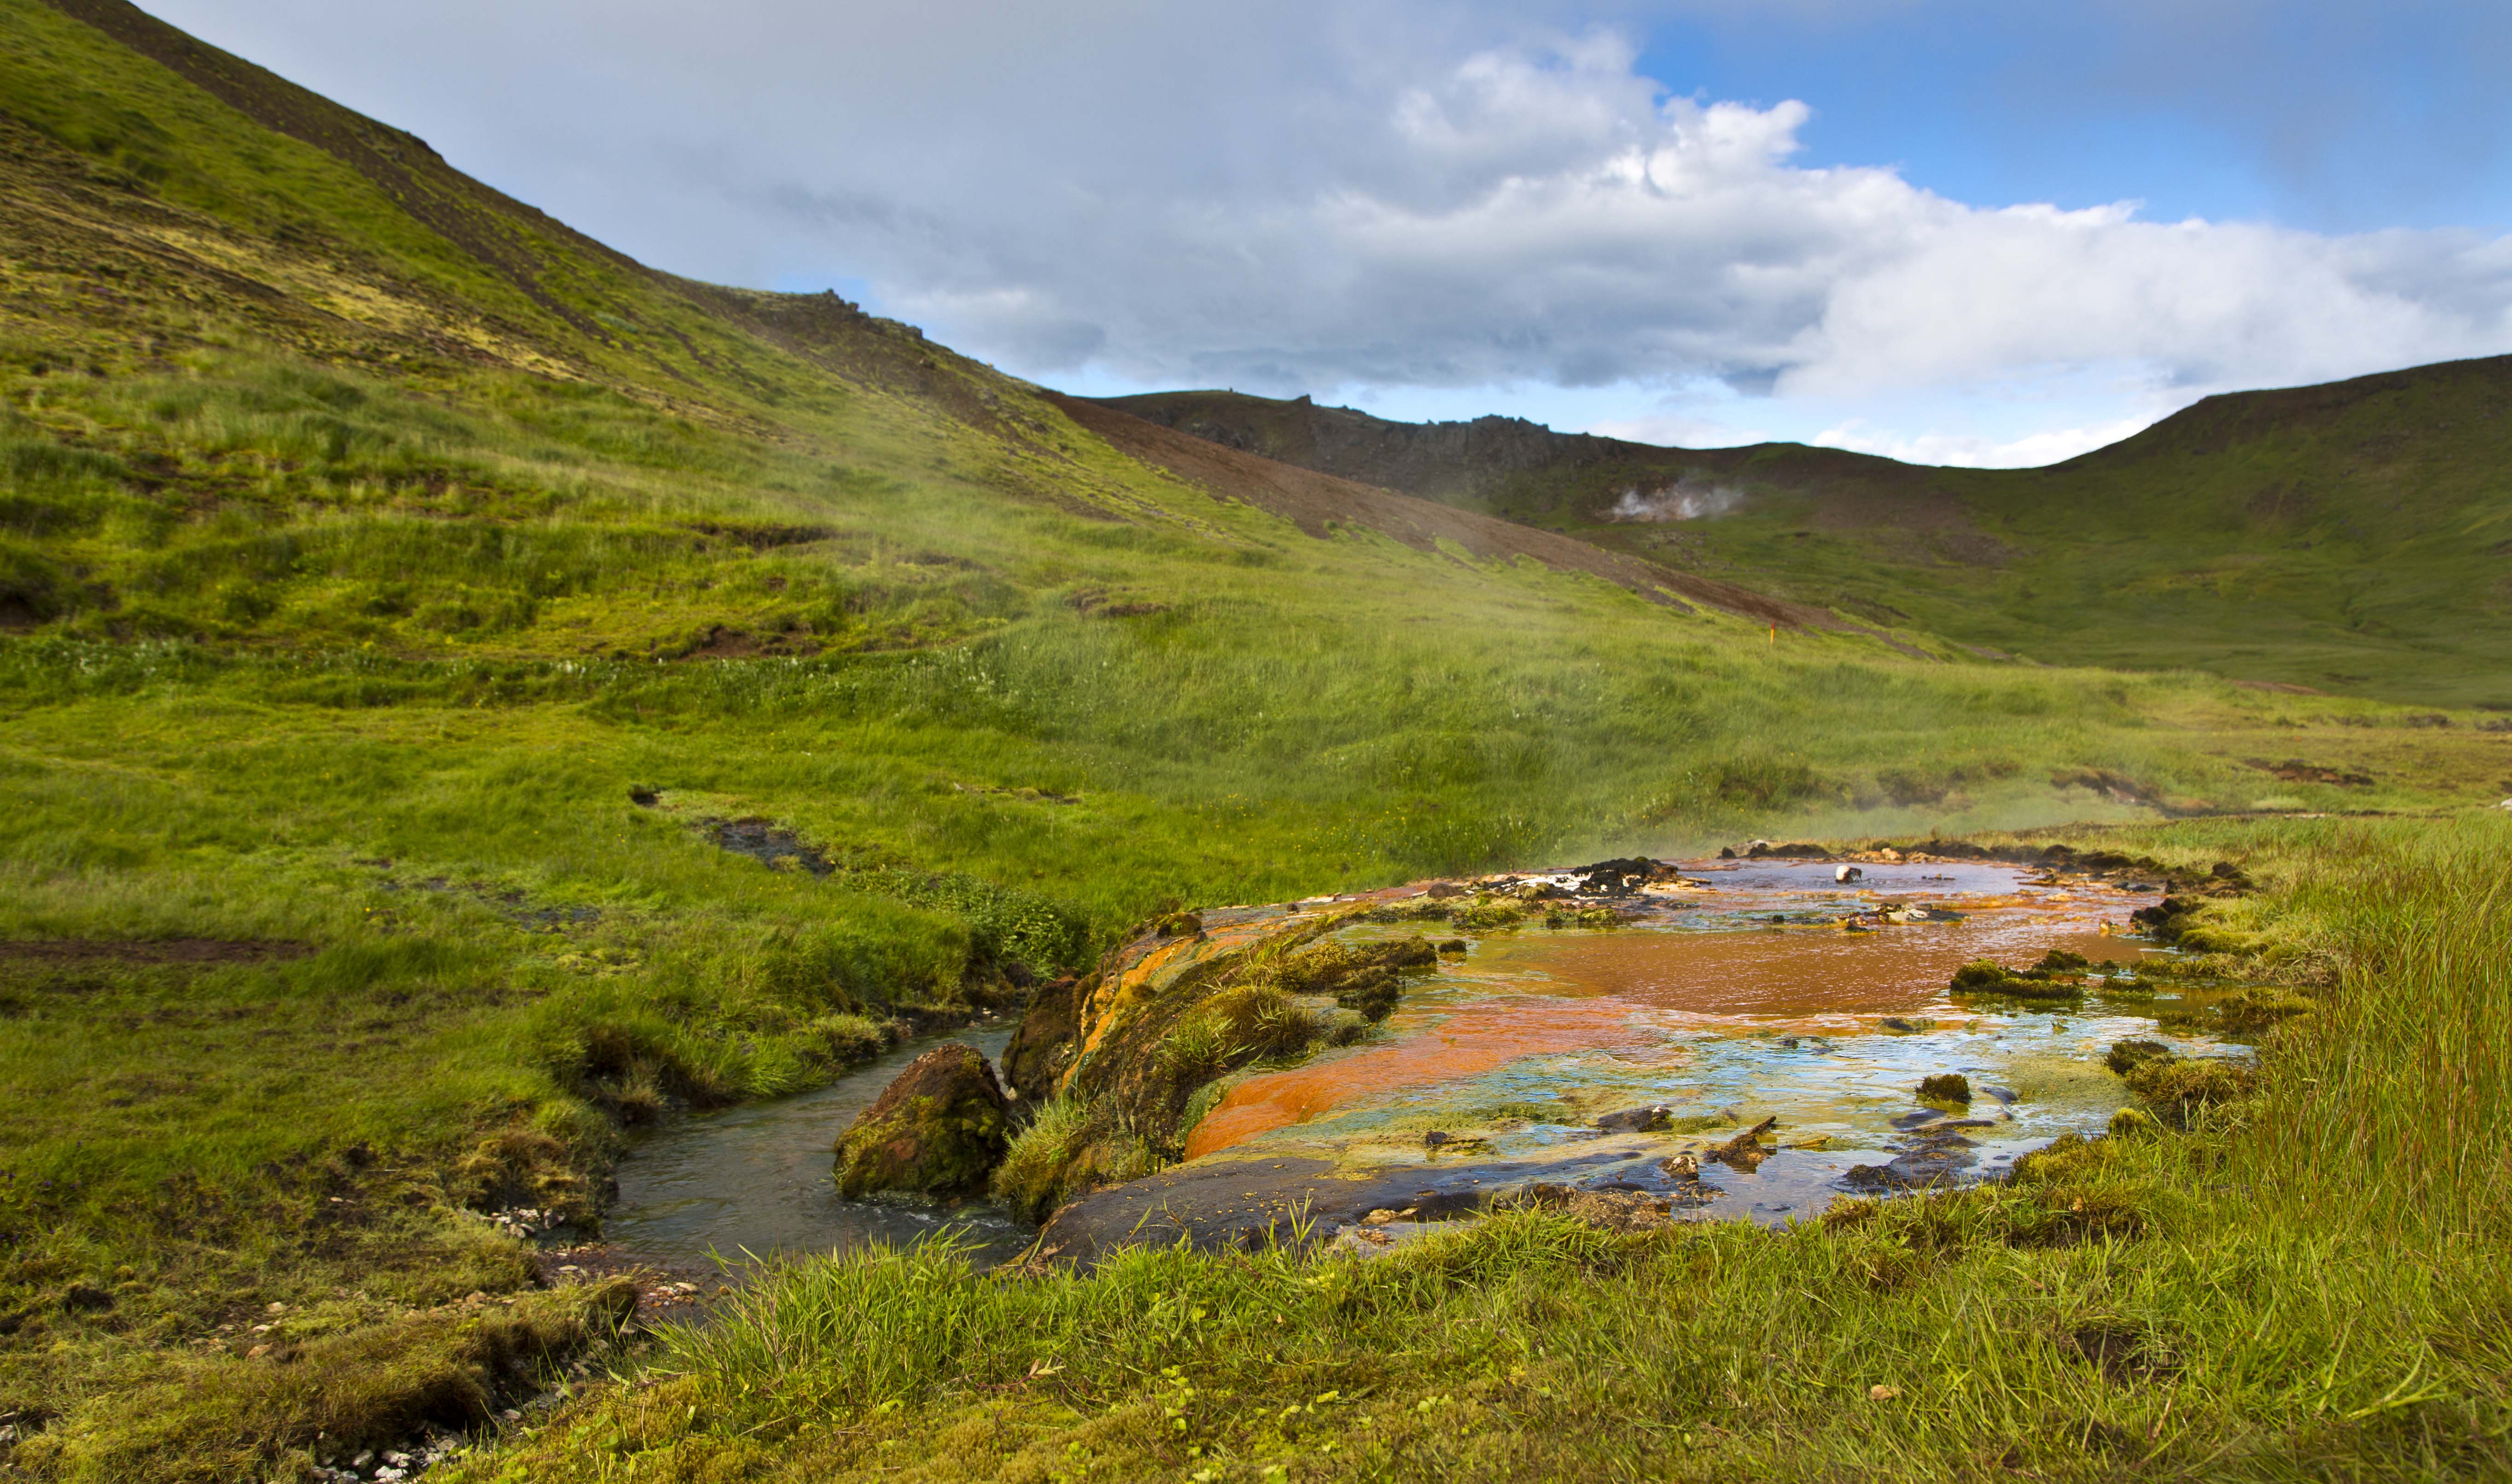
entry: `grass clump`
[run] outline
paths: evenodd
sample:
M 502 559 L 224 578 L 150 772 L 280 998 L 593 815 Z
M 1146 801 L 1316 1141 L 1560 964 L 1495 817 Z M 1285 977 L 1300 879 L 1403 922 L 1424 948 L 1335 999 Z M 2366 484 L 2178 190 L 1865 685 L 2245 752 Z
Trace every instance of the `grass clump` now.
M 247 1361 L 169 1358 L 147 1368 L 130 1386 L 128 1408 L 84 1413 L 19 1445 L 12 1464 L 42 1476 L 99 1481 L 146 1478 L 176 1484 L 222 1484 L 239 1477 L 297 1476 L 307 1463 L 344 1464 L 360 1452 L 401 1445 L 427 1428 L 458 1433 L 490 1425 L 500 1407 L 530 1398 L 554 1381 L 558 1362 L 615 1341 L 636 1305 L 634 1287 L 623 1281 L 403 1315 L 395 1323 L 360 1325 L 337 1335 L 280 1340 Z
M 1988 997 L 2049 1002 L 2074 1002 L 2085 994 L 2085 975 L 2091 964 L 2083 956 L 2061 950 L 2052 950 L 2027 968 L 2016 969 L 1986 959 L 1967 963 L 1957 970 L 1948 987 L 1956 997 Z
M 989 1191 L 1032 1224 L 1042 1224 L 1057 1208 L 1101 1186 L 1140 1178 L 1158 1164 L 1150 1144 L 1090 1105 L 1068 1095 L 1042 1105 L 1013 1138 L 1007 1153 L 991 1177 Z
M 1941 1074 L 1926 1077 L 1918 1084 L 1917 1095 L 1921 1101 L 1967 1108 L 1972 1101 L 1972 1088 L 1967 1077 L 1960 1074 Z
M 2172 1121 L 2184 1123 L 2199 1110 L 2231 1102 L 2250 1094 L 2257 1083 L 2253 1069 L 2220 1057 L 2181 1058 L 2167 1056 L 2143 1059 L 2126 1074 L 2130 1088 L 2161 1115 Z

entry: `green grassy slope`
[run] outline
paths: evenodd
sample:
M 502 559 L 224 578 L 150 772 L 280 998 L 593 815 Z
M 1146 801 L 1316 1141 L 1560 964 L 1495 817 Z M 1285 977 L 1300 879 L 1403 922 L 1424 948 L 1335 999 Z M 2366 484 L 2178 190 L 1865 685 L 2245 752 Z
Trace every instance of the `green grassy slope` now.
M 2437 704 L 2512 706 L 2512 602 L 2503 561 L 2512 522 L 2512 357 L 2427 367 L 2324 386 L 2213 397 L 2118 445 L 2050 468 L 2023 471 L 1937 469 L 1789 444 L 1713 450 L 1664 449 L 1494 420 L 1412 429 L 1346 410 L 1214 393 L 1157 394 L 1113 405 L 1234 446 L 1565 531 L 1675 568 L 1733 579 L 1795 600 L 2054 663 L 2202 668 L 2232 677 Z M 1680 487 L 1707 497 L 1724 490 L 1742 499 L 1701 518 L 1654 522 L 1614 518 L 1625 493 L 1657 494 Z
M 904 1021 L 948 1021 L 1085 957 L 1116 929 L 1170 903 L 1256 900 L 1482 865 L 1698 843 L 1782 822 L 1874 832 L 2194 809 L 2453 808 L 2492 797 L 2505 743 L 2463 713 L 2437 729 L 2381 705 L 2246 692 L 2202 678 L 1927 662 L 1853 630 L 1767 630 L 1719 606 L 1653 601 L 1585 566 L 1288 519 L 1224 474 L 1197 483 L 1128 456 L 1030 388 L 834 299 L 715 290 L 643 268 L 459 176 L 420 145 L 101 0 L 0 3 L 0 1388 L 18 1466 L 42 1477 L 231 1479 L 281 1468 L 312 1430 L 397 1440 L 417 1415 L 478 1419 L 477 1369 L 573 1345 L 581 1316 L 526 1308 L 503 1330 L 449 1301 L 527 1287 L 530 1255 L 477 1215 L 523 1204 L 589 1221 L 622 1129 L 680 1108 L 809 1086 Z M 769 869 L 714 843 L 710 821 L 771 817 L 840 861 L 830 878 Z

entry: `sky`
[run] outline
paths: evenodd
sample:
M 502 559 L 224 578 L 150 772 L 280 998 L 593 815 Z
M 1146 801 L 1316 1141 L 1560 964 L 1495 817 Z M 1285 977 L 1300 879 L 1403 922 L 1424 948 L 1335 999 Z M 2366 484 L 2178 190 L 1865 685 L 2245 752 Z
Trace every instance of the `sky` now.
M 455 166 L 661 269 L 723 283 L 843 293 L 1022 377 L 1089 395 L 1194 386 L 1299 396 L 1407 419 L 1518 415 L 1558 427 L 1700 448 L 1793 439 L 1941 464 L 2045 464 L 2116 440 L 2203 396 L 2512 350 L 2512 6 L 2482 0 L 1282 0 L 1262 5 L 1100 0 L 142 0 L 173 24 L 427 139 Z

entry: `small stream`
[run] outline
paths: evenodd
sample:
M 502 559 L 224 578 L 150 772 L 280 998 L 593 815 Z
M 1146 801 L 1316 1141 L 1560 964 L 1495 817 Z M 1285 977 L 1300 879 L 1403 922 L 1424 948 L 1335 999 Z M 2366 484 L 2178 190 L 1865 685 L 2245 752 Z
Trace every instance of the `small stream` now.
M 2097 1131 L 2128 1094 L 2099 1060 L 2113 1039 L 2157 1035 L 2155 995 L 2096 992 L 2072 1005 L 1963 1004 L 1946 996 L 1952 970 L 1976 957 L 2021 964 L 2056 947 L 2123 970 L 2152 951 L 2118 931 L 2155 887 L 2042 879 L 2003 864 L 1870 866 L 1863 881 L 1835 882 L 1828 863 L 1695 863 L 1684 868 L 1697 887 L 1622 929 L 1466 933 L 1468 952 L 1444 958 L 1368 1043 L 1237 1080 L 1187 1142 L 1196 1166 L 1305 1156 L 1360 1176 L 1468 1167 L 1489 1178 L 1560 1180 L 1597 1189 L 1664 1189 L 1659 1162 L 1690 1128 L 1711 1144 L 1762 1116 L 1779 1117 L 1781 1147 L 1755 1171 L 1705 1167 L 1690 1190 L 1707 1201 L 1703 1214 L 1776 1223 L 1806 1218 L 1846 1193 L 1888 1188 L 1924 1154 L 1927 1178 L 1982 1179 L 2064 1131 Z M 832 1179 L 834 1142 L 903 1068 L 931 1046 L 961 1039 L 998 1060 L 1015 1026 L 1010 1018 L 904 1044 L 819 1091 L 687 1118 L 642 1138 L 622 1162 L 607 1235 L 626 1257 L 687 1270 L 748 1255 L 809 1256 L 961 1232 L 981 1267 L 1016 1256 L 1036 1234 L 990 1200 L 841 1199 Z M 1919 1106 L 1912 1089 L 1925 1074 L 1964 1073 L 1981 1091 L 1968 1114 Z M 1663 1108 L 1674 1134 L 1604 1135 L 1595 1118 L 1639 1104 Z M 1844 931 L 1842 915 L 1911 908 L 1910 924 Z M 2186 1055 L 2236 1049 L 2189 1035 L 2161 1036 Z M 1215 923 L 1274 917 L 1268 907 L 1205 915 Z M 1415 930 L 1360 925 L 1343 935 L 1363 938 Z
M 835 1143 L 852 1121 L 917 1055 L 951 1041 L 966 1042 L 998 1060 L 1017 1022 L 1008 1017 L 960 1031 L 912 1039 L 818 1090 L 683 1118 L 638 1139 L 617 1168 L 618 1197 L 604 1224 L 606 1238 L 628 1257 L 677 1269 L 704 1269 L 723 1257 L 816 1256 L 877 1244 L 910 1245 L 950 1230 L 961 1231 L 981 1265 L 1015 1256 L 1034 1234 L 999 1205 L 979 1198 L 951 1202 L 844 1199 L 838 1194 L 832 1175 Z

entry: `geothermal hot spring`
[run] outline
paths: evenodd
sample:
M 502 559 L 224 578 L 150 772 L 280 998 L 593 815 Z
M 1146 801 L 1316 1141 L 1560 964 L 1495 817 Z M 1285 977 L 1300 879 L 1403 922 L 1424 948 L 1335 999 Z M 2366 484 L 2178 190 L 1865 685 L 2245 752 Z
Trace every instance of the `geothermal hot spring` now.
M 2235 1048 L 2159 1030 L 2155 1015 L 2178 1002 L 2170 983 L 2139 983 L 2134 965 L 2160 952 L 2123 934 L 2130 912 L 2158 900 L 2155 885 L 2042 877 L 2024 868 L 1978 863 L 1865 865 L 1863 880 L 1836 882 L 1830 862 L 1689 862 L 1682 871 L 1700 886 L 1650 899 L 1642 920 L 1606 931 L 1528 925 L 1477 935 L 1437 923 L 1346 927 L 1353 939 L 1421 932 L 1469 944 L 1417 981 L 1368 1042 L 1237 1079 L 1187 1137 L 1188 1161 L 1220 1174 L 1289 1166 L 1489 1194 L 1535 1182 L 1672 1195 L 1687 1218 L 1787 1223 L 1844 1196 L 1997 1176 L 2020 1155 L 2068 1132 L 2098 1132 L 2128 1095 L 2100 1058 L 2117 1039 L 2159 1038 L 2183 1055 L 2230 1054 Z M 650 1135 L 624 1159 L 608 1235 L 628 1256 L 683 1267 L 718 1255 L 811 1254 L 961 1230 L 981 1263 L 1017 1255 L 1032 1233 L 989 1201 L 843 1201 L 830 1181 L 831 1148 L 846 1124 L 918 1051 L 952 1037 L 1000 1053 L 1008 1022 L 905 1046 L 820 1091 L 692 1118 Z M 1979 957 L 2022 966 L 2054 948 L 2081 954 L 2103 973 L 2080 1004 L 1956 1003 L 1946 992 L 1955 969 Z M 1678 1181 L 1661 1167 L 1671 1153 L 1706 1150 L 1765 1118 L 1777 1118 L 1775 1151 L 1750 1170 L 1711 1161 Z M 1969 1111 L 1921 1105 L 1920 1080 L 1959 1072 L 1975 1090 Z M 1215 936 L 1262 930 L 1283 908 L 1205 912 Z M 1605 1133 L 1599 1116 L 1648 1106 L 1667 1109 L 1664 1129 Z M 1851 931 L 1842 919 L 1882 909 L 1910 919 Z

